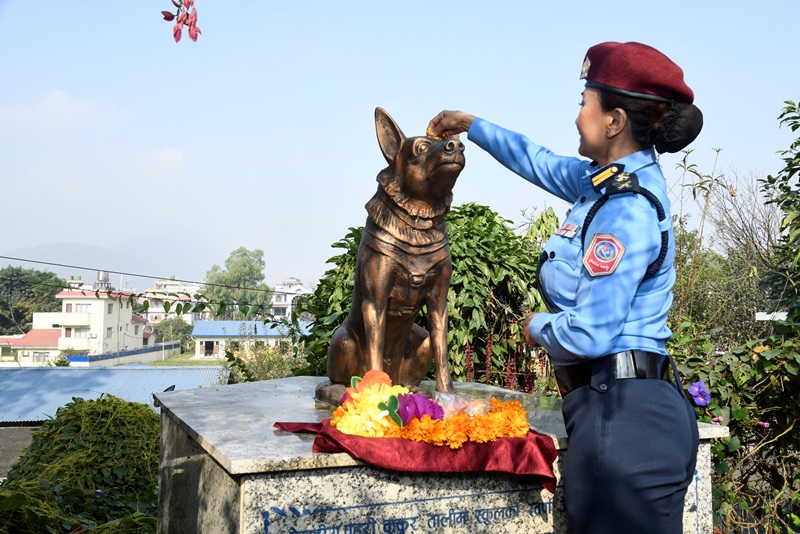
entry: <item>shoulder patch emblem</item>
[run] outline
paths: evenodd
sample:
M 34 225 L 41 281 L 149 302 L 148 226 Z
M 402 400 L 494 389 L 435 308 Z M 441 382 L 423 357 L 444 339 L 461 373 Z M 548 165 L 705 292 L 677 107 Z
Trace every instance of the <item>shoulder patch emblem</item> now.
M 634 173 L 621 172 L 613 177 L 608 183 L 606 191 L 609 195 L 619 193 L 632 192 L 637 193 L 640 191 L 638 179 L 637 175 Z
M 619 264 L 626 249 L 615 236 L 610 234 L 595 234 L 583 258 L 583 263 L 590 275 L 594 277 L 611 275 L 615 270 Z

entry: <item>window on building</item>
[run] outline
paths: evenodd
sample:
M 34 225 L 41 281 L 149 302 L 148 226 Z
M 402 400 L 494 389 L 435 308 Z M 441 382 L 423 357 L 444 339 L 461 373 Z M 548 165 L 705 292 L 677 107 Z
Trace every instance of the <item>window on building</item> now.
M 89 313 L 90 311 L 90 304 L 76 304 L 75 307 L 75 312 L 78 313 Z
M 107 314 L 113 314 L 113 309 L 114 311 L 113 305 L 114 307 L 113 303 L 108 303 L 107 306 Z
M 45 351 L 43 352 L 37 351 L 33 351 L 32 356 L 32 361 L 35 362 L 43 362 L 47 361 L 49 354 L 50 353 Z
M 134 335 L 139 335 L 139 325 L 134 325 Z
M 112 338 L 113 332 L 113 328 L 111 327 L 107 327 L 106 332 L 106 338 L 108 339 Z
M 65 312 L 67 313 L 71 313 L 73 304 L 71 303 L 66 303 L 65 306 Z
M 65 329 L 65 337 L 68 338 L 72 337 L 72 328 L 68 327 L 66 328 Z
M 90 329 L 88 328 L 74 328 L 73 331 L 73 337 L 76 338 L 87 338 L 89 337 Z

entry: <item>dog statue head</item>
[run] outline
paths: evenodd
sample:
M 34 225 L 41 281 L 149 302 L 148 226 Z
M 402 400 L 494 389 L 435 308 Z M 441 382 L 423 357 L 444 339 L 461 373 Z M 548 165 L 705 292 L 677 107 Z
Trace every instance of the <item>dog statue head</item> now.
M 425 136 L 407 138 L 388 113 L 379 107 L 375 111 L 376 129 L 379 145 L 389 166 L 378 174 L 377 179 L 383 189 L 401 207 L 412 216 L 430 219 L 446 214 L 452 201 L 452 190 L 457 179 L 465 164 L 464 145 L 457 136 L 439 140 Z

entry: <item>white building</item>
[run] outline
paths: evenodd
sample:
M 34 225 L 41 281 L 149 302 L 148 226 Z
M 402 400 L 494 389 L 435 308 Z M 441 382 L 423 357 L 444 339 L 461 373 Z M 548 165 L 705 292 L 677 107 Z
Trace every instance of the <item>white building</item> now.
M 304 295 L 312 294 L 314 290 L 304 287 L 299 279 L 293 277 L 285 280 L 274 287 L 271 308 L 271 312 L 275 318 L 286 317 L 290 317 L 293 311 L 296 307 L 297 300 Z
M 192 336 L 195 341 L 195 358 L 224 358 L 226 345 L 231 344 L 238 347 L 249 346 L 263 346 L 288 351 L 293 341 L 283 325 L 274 322 L 266 323 L 259 321 L 198 321 L 194 326 Z M 310 323 L 300 322 L 301 333 L 307 336 Z
M 195 304 L 193 296 L 203 291 L 203 286 L 196 284 L 191 284 L 173 279 L 163 279 L 155 282 L 154 287 L 146 289 L 140 301 L 147 300 L 149 308 L 143 313 L 148 325 L 154 325 L 165 319 L 179 317 L 190 325 L 194 325 L 197 320 L 206 320 L 209 314 L 207 310 L 196 312 L 191 311 Z M 181 309 L 181 316 L 176 313 L 176 304 L 190 305 L 188 310 Z M 165 310 L 165 302 L 169 303 L 169 309 Z
M 66 290 L 55 295 L 62 300 L 62 312 L 34 313 L 32 330 L 59 330 L 56 349 L 59 352 L 69 349 L 81 354 L 91 355 L 137 349 L 144 346 L 144 331 L 145 319 L 133 313 L 129 298 L 131 294 L 114 291 Z M 21 363 L 33 362 L 27 355 L 18 354 Z

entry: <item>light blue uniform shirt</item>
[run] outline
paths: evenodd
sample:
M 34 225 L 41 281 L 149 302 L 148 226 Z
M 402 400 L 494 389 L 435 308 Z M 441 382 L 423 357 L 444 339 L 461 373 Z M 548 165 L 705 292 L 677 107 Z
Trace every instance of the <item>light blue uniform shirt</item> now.
M 549 257 L 541 266 L 540 276 L 545 291 L 561 313 L 538 313 L 529 325 L 531 336 L 548 351 L 551 361 L 557 366 L 576 364 L 581 361 L 631 349 L 638 349 L 666 354 L 665 343 L 672 335 L 666 324 L 667 314 L 672 302 L 672 288 L 675 280 L 674 263 L 674 239 L 666 184 L 653 148 L 634 153 L 614 162 L 624 164 L 624 171 L 637 174 L 640 187 L 651 191 L 664 207 L 666 218 L 659 222 L 655 206 L 641 194 L 626 193 L 613 195 L 596 214 L 586 232 L 585 243 L 580 241 L 584 222 L 591 207 L 602 195 L 594 190 L 590 176 L 599 169 L 586 160 L 556 155 L 519 134 L 499 127 L 477 117 L 468 132 L 469 138 L 509 169 L 529 181 L 573 205 L 563 224 L 580 226 L 576 235 L 553 235 L 544 248 Z M 596 234 L 612 234 L 624 247 L 623 255 L 612 274 L 593 277 L 583 263 L 585 251 Z M 643 282 L 646 269 L 658 256 L 661 246 L 661 233 L 668 231 L 669 245 L 665 260 L 655 275 Z

